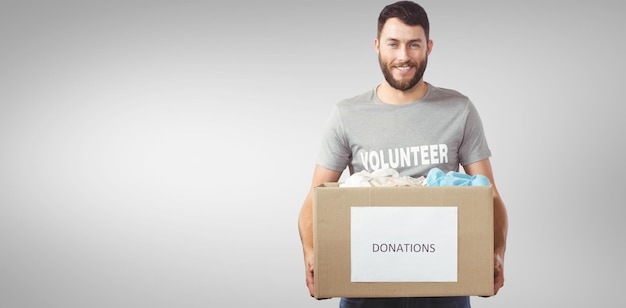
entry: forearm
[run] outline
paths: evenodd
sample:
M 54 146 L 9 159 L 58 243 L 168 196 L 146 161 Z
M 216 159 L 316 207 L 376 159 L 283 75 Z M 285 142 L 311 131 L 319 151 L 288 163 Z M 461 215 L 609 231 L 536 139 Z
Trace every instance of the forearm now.
M 303 203 L 299 216 L 298 223 L 299 232 L 302 244 L 303 252 L 305 256 L 313 252 L 313 226 L 312 199 L 310 192 Z
M 508 229 L 508 217 L 506 209 L 504 204 L 502 200 L 496 190 L 494 196 L 494 252 L 499 255 L 503 258 L 506 250 L 506 245 Z
M 312 206 L 312 201 L 311 192 L 309 192 L 302 206 L 298 221 L 298 227 L 303 249 L 303 256 L 305 268 L 306 284 L 311 296 L 314 296 L 314 277 L 313 279 L 314 266 L 313 231 Z
M 321 184 L 327 182 L 335 182 L 339 180 L 342 172 L 334 171 L 318 166 L 315 167 L 315 168 L 311 187 L 304 201 L 299 215 L 298 224 L 301 241 L 305 258 L 308 256 L 312 256 L 313 252 L 313 203 L 312 199 L 314 189 Z
M 494 252 L 503 259 L 506 248 L 506 244 L 508 228 L 508 219 L 506 209 L 496 187 L 491 166 L 489 159 L 485 159 L 480 161 L 464 166 L 464 170 L 470 175 L 483 175 L 489 178 L 493 186 L 494 208 Z

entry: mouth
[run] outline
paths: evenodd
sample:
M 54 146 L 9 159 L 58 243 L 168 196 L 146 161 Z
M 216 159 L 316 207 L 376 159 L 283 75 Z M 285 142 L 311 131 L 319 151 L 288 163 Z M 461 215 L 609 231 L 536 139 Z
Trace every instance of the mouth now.
M 394 66 L 394 69 L 398 72 L 399 76 L 397 77 L 409 77 L 411 73 L 412 74 L 414 66 L 410 65 L 405 65 L 401 66 Z
M 396 66 L 395 68 L 399 70 L 404 72 L 408 71 L 413 67 L 411 66 Z

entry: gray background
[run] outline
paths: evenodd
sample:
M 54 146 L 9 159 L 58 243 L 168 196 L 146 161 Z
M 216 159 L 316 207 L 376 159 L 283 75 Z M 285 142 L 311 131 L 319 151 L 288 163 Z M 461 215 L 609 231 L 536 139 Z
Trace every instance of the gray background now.
M 332 106 L 341 99 L 367 91 L 382 80 L 373 48 L 377 14 L 388 1 L 293 1 L 289 2 L 125 1 L 1 1 L 0 8 L 0 307 L 267 307 L 337 307 L 339 300 L 315 301 L 307 295 L 296 219 L 309 185 L 323 126 Z M 523 307 L 612 306 L 619 299 L 624 275 L 623 168 L 623 88 L 625 43 L 622 31 L 626 26 L 618 0 L 574 3 L 563 1 L 481 1 L 421 1 L 430 15 L 434 45 L 425 79 L 438 86 L 457 89 L 473 99 L 483 119 L 492 151 L 495 178 L 509 211 L 510 228 L 505 287 L 494 299 L 473 298 L 473 307 Z

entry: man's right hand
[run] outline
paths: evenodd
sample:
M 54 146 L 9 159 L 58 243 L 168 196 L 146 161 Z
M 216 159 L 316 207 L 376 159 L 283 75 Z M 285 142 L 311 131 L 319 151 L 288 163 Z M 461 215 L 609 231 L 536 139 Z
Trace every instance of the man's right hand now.
M 310 254 L 305 256 L 305 266 L 306 284 L 309 290 L 310 296 L 314 297 L 314 254 Z

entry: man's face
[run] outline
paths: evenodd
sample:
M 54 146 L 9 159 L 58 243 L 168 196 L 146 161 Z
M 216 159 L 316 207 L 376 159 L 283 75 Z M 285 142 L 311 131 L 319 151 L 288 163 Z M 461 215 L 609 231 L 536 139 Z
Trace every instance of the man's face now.
M 396 18 L 391 18 L 385 24 L 380 34 L 380 37 L 375 40 L 375 47 L 378 54 L 379 62 L 382 72 L 386 81 L 394 88 L 403 91 L 411 89 L 421 80 L 426 69 L 428 57 L 432 47 L 432 42 L 427 40 L 425 34 L 424 29 L 420 26 L 408 26 Z

